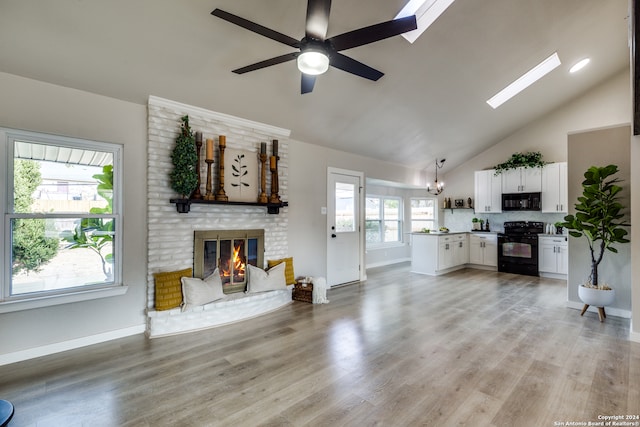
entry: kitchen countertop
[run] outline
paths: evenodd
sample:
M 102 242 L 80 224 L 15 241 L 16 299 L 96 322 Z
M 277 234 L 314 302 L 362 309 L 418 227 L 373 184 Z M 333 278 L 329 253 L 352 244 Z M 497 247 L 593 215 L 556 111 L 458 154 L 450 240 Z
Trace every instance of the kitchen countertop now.
M 417 235 L 444 235 L 459 234 L 468 233 L 465 231 L 454 231 L 444 232 L 436 231 L 432 231 L 428 233 L 422 232 L 413 232 L 410 234 Z
M 417 235 L 442 235 L 463 234 L 469 233 L 478 234 L 496 234 L 497 232 L 488 231 L 490 232 L 475 231 L 454 231 L 444 232 L 436 231 L 432 231 L 428 233 L 422 232 L 413 232 L 410 234 Z
M 486 234 L 497 234 L 503 231 L 486 231 L 474 230 L 470 230 L 469 233 L 481 235 Z

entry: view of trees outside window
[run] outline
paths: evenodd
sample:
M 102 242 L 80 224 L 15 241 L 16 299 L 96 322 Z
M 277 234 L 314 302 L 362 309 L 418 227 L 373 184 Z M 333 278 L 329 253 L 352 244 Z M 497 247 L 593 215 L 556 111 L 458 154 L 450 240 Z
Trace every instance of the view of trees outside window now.
M 378 244 L 402 241 L 402 199 L 393 197 L 382 197 L 367 195 L 365 200 L 366 210 L 365 217 L 366 239 L 367 244 Z
M 115 218 L 113 214 L 113 154 L 106 152 L 96 152 L 103 159 L 100 166 L 18 158 L 13 159 L 14 181 L 14 210 L 10 215 L 11 237 L 11 296 L 60 289 L 113 283 L 113 241 L 115 234 Z M 15 142 L 19 144 L 36 145 L 23 142 Z M 38 148 L 46 149 L 50 147 L 42 145 Z
M 434 230 L 436 227 L 435 223 L 436 219 L 436 198 L 411 198 L 411 232 L 417 232 L 425 229 Z
M 355 216 L 355 209 L 357 193 L 357 189 L 351 184 L 337 182 L 335 189 L 335 216 L 336 232 L 352 232 L 356 230 L 356 226 L 357 220 Z

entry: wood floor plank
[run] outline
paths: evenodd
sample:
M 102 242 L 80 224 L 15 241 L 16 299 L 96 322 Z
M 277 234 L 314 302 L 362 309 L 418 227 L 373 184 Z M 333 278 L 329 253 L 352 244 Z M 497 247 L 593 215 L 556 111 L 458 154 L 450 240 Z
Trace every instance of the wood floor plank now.
M 629 342 L 629 320 L 610 316 L 602 323 L 590 312 L 581 317 L 578 311 L 566 308 L 566 284 L 559 280 L 467 269 L 434 278 L 409 272 L 408 263 L 368 270 L 368 281 L 328 290 L 329 305 L 316 305 L 297 302 L 258 318 L 193 333 L 150 340 L 140 335 L 0 367 L 0 396 L 13 402 L 17 410 L 10 426 L 332 426 L 549 426 L 562 421 L 597 421 L 598 414 L 640 413 L 640 344 Z

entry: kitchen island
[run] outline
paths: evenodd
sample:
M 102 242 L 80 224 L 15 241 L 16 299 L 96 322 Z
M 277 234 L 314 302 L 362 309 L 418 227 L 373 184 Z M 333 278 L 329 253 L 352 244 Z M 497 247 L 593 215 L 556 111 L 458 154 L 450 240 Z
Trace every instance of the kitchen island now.
M 411 271 L 415 273 L 425 274 L 434 276 L 447 273 L 459 269 L 464 268 L 469 259 L 468 242 L 467 232 L 432 232 L 428 233 L 420 232 L 415 232 L 411 234 L 412 244 Z
M 411 272 L 436 276 L 467 267 L 497 271 L 497 232 L 473 232 L 415 232 L 411 234 L 412 243 L 411 260 Z

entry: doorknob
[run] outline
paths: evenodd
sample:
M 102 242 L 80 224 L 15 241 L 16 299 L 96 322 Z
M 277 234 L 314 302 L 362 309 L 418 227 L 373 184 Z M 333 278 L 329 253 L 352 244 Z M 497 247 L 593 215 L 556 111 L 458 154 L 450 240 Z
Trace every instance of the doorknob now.
M 336 238 L 338 236 L 334 233 L 332 233 L 331 236 L 332 238 Z

